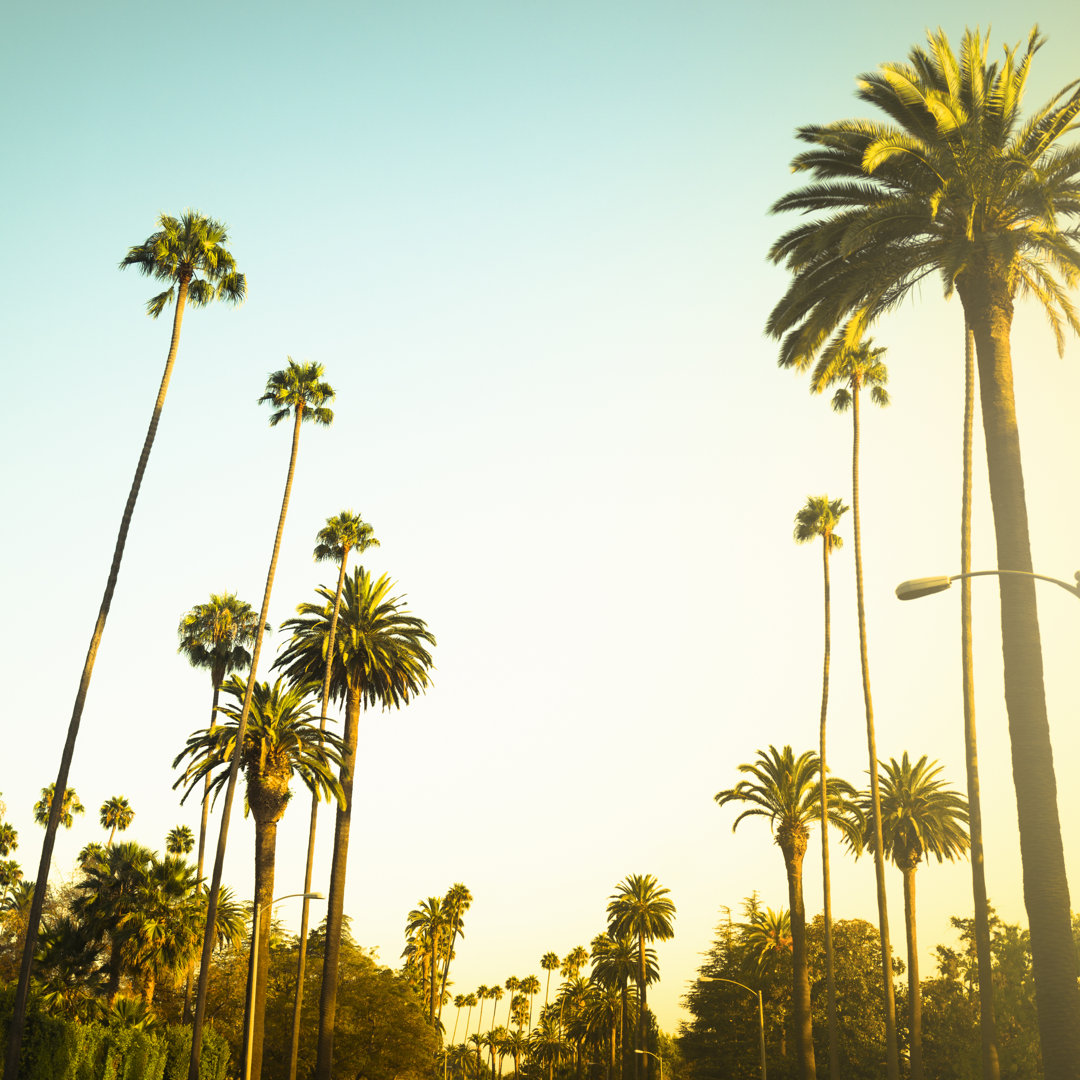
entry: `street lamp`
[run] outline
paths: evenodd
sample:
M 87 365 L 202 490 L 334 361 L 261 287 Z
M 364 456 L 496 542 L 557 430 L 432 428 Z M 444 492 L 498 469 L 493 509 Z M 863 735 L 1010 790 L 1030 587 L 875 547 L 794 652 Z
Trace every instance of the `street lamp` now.
M 660 1080 L 663 1080 L 663 1060 L 661 1055 L 645 1050 L 635 1049 L 634 1053 L 655 1057 L 659 1063 L 659 1068 Z
M 255 1011 L 255 991 L 258 961 L 258 940 L 262 905 L 256 903 L 254 909 L 251 944 L 251 958 L 248 991 L 248 1017 L 246 1047 L 243 1080 L 250 1080 L 251 1072 L 251 1058 Z M 273 905 L 286 899 L 297 898 L 320 900 L 324 899 L 323 894 L 318 892 L 288 894 L 275 898 L 266 906 L 269 911 Z
M 723 982 L 738 986 L 757 998 L 759 1018 L 759 1037 L 760 1059 L 761 1080 L 767 1079 L 764 1018 L 762 994 L 760 990 L 755 990 L 735 980 L 719 977 L 702 975 L 698 977 L 698 982 Z
M 994 576 L 1017 575 L 1050 582 L 1056 584 L 1080 599 L 1080 570 L 1073 576 L 1078 584 L 1071 584 L 1056 578 L 1031 572 L 1012 570 L 987 570 L 944 576 L 927 577 L 907 580 L 897 586 L 895 591 L 899 600 L 911 600 L 949 589 L 954 581 L 980 576 Z

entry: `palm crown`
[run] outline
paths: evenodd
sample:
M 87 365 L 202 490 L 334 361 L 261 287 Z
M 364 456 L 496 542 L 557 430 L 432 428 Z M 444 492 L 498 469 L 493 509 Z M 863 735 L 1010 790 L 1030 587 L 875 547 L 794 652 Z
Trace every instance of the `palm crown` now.
M 268 378 L 264 394 L 258 400 L 258 404 L 269 404 L 274 410 L 271 415 L 270 426 L 275 426 L 292 414 L 325 427 L 333 422 L 333 412 L 325 405 L 334 399 L 335 393 L 328 383 L 321 381 L 324 371 L 323 365 L 313 362 L 298 363 L 288 356 L 288 367 L 273 373 Z
M 192 666 L 210 671 L 213 684 L 218 687 L 229 672 L 250 664 L 251 655 L 247 648 L 254 640 L 258 623 L 258 613 L 233 593 L 211 594 L 209 602 L 196 605 L 181 618 L 178 628 L 179 645 L 177 651 L 186 656 Z M 265 629 L 268 633 L 272 629 L 267 624 Z
M 841 499 L 829 500 L 826 494 L 821 496 L 808 496 L 805 505 L 796 513 L 793 534 L 794 541 L 801 544 L 810 542 L 823 537 L 830 551 L 842 547 L 843 539 L 834 532 L 840 517 L 850 509 L 843 504 Z
M 226 226 L 189 208 L 178 218 L 162 214 L 159 218 L 159 229 L 139 245 L 132 246 L 120 265 L 121 270 L 132 265 L 146 276 L 171 283 L 170 287 L 147 301 L 147 312 L 155 319 L 173 298 L 178 285 L 187 286 L 187 302 L 196 307 L 203 306 L 218 298 L 239 304 L 246 295 L 246 276 L 236 271 L 234 258 L 227 248 L 228 235 Z
M 348 551 L 354 551 L 361 554 L 369 548 L 380 545 L 373 533 L 373 527 L 362 520 L 361 516 L 350 510 L 345 510 L 336 516 L 328 518 L 325 525 L 317 535 L 317 544 L 312 555 L 317 562 L 328 561 L 340 563 Z
M 880 359 L 886 351 L 885 347 L 874 347 L 872 338 L 865 338 L 854 346 L 833 342 L 823 350 L 811 376 L 811 391 L 818 394 L 833 386 L 838 386 L 831 403 L 834 411 L 844 412 L 851 407 L 854 394 L 864 387 L 869 389 L 872 402 L 880 407 L 886 407 L 891 401 L 885 387 L 888 381 L 887 367 Z

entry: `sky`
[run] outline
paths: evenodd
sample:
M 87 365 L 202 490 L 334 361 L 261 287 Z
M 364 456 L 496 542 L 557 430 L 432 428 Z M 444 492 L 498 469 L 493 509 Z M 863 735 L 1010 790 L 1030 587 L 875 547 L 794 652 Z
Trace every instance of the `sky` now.
M 178 619 L 214 591 L 260 599 L 289 455 L 288 425 L 270 429 L 256 398 L 287 356 L 320 362 L 337 393 L 334 426 L 304 430 L 269 619 L 276 627 L 333 574 L 310 558 L 318 528 L 344 508 L 362 513 L 381 542 L 363 564 L 388 576 L 437 638 L 431 690 L 407 708 L 363 717 L 346 902 L 356 938 L 396 966 L 408 910 L 460 880 L 475 896 L 451 973 L 453 994 L 535 972 L 544 951 L 565 955 L 604 929 L 607 900 L 627 874 L 654 874 L 677 906 L 676 937 L 657 946 L 662 978 L 648 1000 L 668 1031 L 722 914 L 756 890 L 769 907 L 787 906 L 783 861 L 765 826 L 713 801 L 767 745 L 816 748 L 822 649 L 820 557 L 792 541 L 793 516 L 811 493 L 850 499 L 850 421 L 808 393 L 806 377 L 778 370 L 763 326 L 787 279 L 765 254 L 790 221 L 769 216 L 769 204 L 791 188 L 796 126 L 866 113 L 853 94 L 857 74 L 903 56 L 939 24 L 957 45 L 965 26 L 992 26 L 993 49 L 1025 39 L 1033 16 L 1002 2 L 737 6 L 689 0 L 212 5 L 195 1 L 178 10 L 135 3 L 11 5 L 3 16 L 2 340 L 8 366 L 46 381 L 12 408 L 2 429 L 5 742 L 0 787 L 28 877 L 41 853 L 30 809 L 56 768 L 119 521 L 168 347 L 169 322 L 144 315 L 153 284 L 116 266 L 168 214 L 192 207 L 229 224 L 230 247 L 250 286 L 245 304 L 190 311 L 88 698 L 70 780 L 88 811 L 57 843 L 53 874 L 69 878 L 105 799 L 123 793 L 137 813 L 127 837 L 158 847 L 174 824 L 198 825 L 197 805 L 179 805 L 172 759 L 209 716 L 210 680 L 175 654 Z M 933 281 L 873 331 L 890 371 L 891 408 L 865 410 L 861 486 L 869 649 L 879 757 L 930 756 L 958 789 L 964 782 L 956 593 L 900 604 L 892 592 L 903 579 L 958 570 L 963 317 Z M 1012 331 L 1017 397 L 1035 569 L 1070 581 L 1077 567 L 1078 342 L 1060 359 L 1042 316 L 1021 305 Z M 974 583 L 975 671 L 989 897 L 1003 919 L 1025 921 L 1002 682 L 996 587 Z M 1060 764 L 1080 757 L 1077 601 L 1049 584 L 1038 595 L 1067 868 L 1080 881 L 1080 791 Z M 830 763 L 860 788 L 867 779 L 849 516 L 834 564 Z M 919 872 L 919 936 L 928 975 L 935 943 L 956 943 L 948 917 L 971 914 L 969 866 L 931 864 Z M 1027 101 L 1039 103 L 1076 76 L 1080 7 L 1060 1 L 1035 12 L 1048 41 L 1035 62 Z M 875 919 L 873 866 L 833 850 L 833 916 Z M 301 791 L 279 826 L 276 895 L 301 891 L 307 819 Z M 244 897 L 252 892 L 253 830 L 237 802 L 223 880 Z M 991 569 L 995 555 L 980 428 L 977 432 L 973 566 Z M 900 873 L 888 872 L 894 948 L 904 954 Z M 314 887 L 327 890 L 331 823 L 323 813 Z M 812 853 L 804 867 L 808 912 L 820 912 L 820 866 Z M 300 908 L 289 900 L 276 913 L 294 931 Z

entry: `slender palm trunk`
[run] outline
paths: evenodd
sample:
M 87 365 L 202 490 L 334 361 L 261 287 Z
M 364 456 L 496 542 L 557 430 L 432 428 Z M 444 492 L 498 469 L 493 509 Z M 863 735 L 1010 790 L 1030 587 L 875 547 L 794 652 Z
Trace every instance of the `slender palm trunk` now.
M 244 1044 L 242 1060 L 250 1053 L 250 1080 L 261 1080 L 266 994 L 270 960 L 270 942 L 275 865 L 277 821 L 256 822 L 255 866 L 255 903 L 260 910 L 258 937 L 252 943 L 252 953 L 257 956 L 254 985 L 249 984 L 244 1021 Z M 250 1048 L 247 1042 L 249 1024 L 252 1034 Z
M 1076 1080 L 1080 1075 L 1080 993 L 1077 958 L 1071 931 L 1070 904 L 1056 796 L 1056 785 L 1046 706 L 1040 636 L 1033 578 L 1006 574 L 999 579 L 1005 692 L 1018 816 L 1025 902 L 1028 916 L 1042 1056 L 1046 1080 Z M 979 383 L 999 569 L 1032 572 L 1027 516 L 1013 388 L 1010 342 L 1012 307 L 1005 271 L 991 265 L 975 269 L 960 294 L 976 340 Z
M 792 964 L 793 976 L 792 1003 L 793 1023 L 800 1080 L 816 1080 L 816 1065 L 812 1033 L 811 1005 L 805 923 L 805 911 L 802 880 L 802 867 L 807 838 L 795 836 L 782 846 L 787 872 L 792 943 Z
M 84 663 L 55 783 L 54 792 L 65 792 L 84 707 L 98 650 L 113 598 L 132 517 L 158 426 L 177 353 L 181 327 L 191 277 L 179 282 L 170 346 L 147 432 L 123 512 L 104 593 Z M 62 799 L 54 797 L 50 809 L 28 921 L 10 1027 L 3 1080 L 17 1080 L 19 1056 L 23 1032 L 31 971 L 57 830 L 62 816 Z
M 839 1054 L 836 1009 L 836 992 L 832 932 L 831 887 L 829 850 L 826 739 L 831 641 L 831 600 L 829 554 L 831 534 L 827 532 L 823 537 L 824 621 L 824 651 L 819 732 L 820 754 L 820 799 L 824 919 L 824 939 L 827 992 L 827 1014 L 830 1080 L 839 1080 Z
M 964 730 L 971 865 L 974 906 L 974 930 L 979 990 L 983 1080 L 1000 1080 L 1000 1071 L 994 1001 L 988 903 L 985 876 L 975 712 L 972 637 L 971 584 L 970 578 L 961 578 L 961 636 Z M 962 574 L 971 573 L 971 524 L 973 423 L 975 388 L 974 336 L 965 319 L 965 396 L 963 442 L 963 472 L 960 569 Z
M 916 907 L 915 877 L 917 866 L 902 867 L 903 880 L 908 963 L 909 1016 L 910 1020 L 909 1042 L 910 1048 L 910 1080 L 923 1080 L 922 1043 L 922 1007 L 918 960 L 915 907 Z
M 202 1033 L 211 960 L 215 939 L 216 918 L 229 823 L 263 639 L 268 610 L 297 460 L 303 407 L 297 405 L 290 460 L 253 648 L 251 666 L 235 738 L 235 749 L 230 767 L 207 906 L 206 925 L 199 969 L 188 1080 L 199 1080 Z
M 646 988 L 647 980 L 646 957 L 646 944 L 643 932 L 639 937 L 639 966 L 638 979 L 639 1001 L 638 1028 L 637 1049 L 646 1050 L 647 1015 L 646 1010 Z M 648 1080 L 650 1058 L 645 1054 L 636 1054 L 635 1057 L 639 1063 L 636 1075 Z
M 347 695 L 343 755 L 340 778 L 345 804 L 337 807 L 331 874 L 328 897 L 325 956 L 321 983 L 320 1012 L 315 1080 L 331 1080 L 333 1044 L 343 911 L 344 891 L 353 800 L 353 790 L 361 699 L 360 687 L 349 686 Z
M 290 1058 L 288 1080 L 296 1080 L 308 933 L 310 901 L 305 894 L 302 904 L 299 953 L 290 1040 Z M 349 548 L 344 546 L 328 636 L 326 660 L 321 699 L 320 733 L 325 731 L 326 726 L 335 638 Z M 308 842 L 303 893 L 311 893 L 318 806 L 318 796 L 313 791 L 310 814 Z
M 899 1080 L 899 1073 L 894 986 L 885 884 L 878 764 L 869 671 L 862 564 L 859 474 L 860 424 L 860 389 L 856 384 L 852 389 L 853 420 L 852 485 L 852 499 L 860 657 L 864 697 L 875 842 L 874 853 L 886 1029 L 886 1067 L 888 1080 Z
M 459 918 L 458 907 L 454 906 L 451 913 L 451 938 L 444 959 L 441 977 L 436 1017 L 441 1021 L 441 1013 L 445 996 L 448 977 L 448 971 L 455 941 L 458 933 L 457 929 Z

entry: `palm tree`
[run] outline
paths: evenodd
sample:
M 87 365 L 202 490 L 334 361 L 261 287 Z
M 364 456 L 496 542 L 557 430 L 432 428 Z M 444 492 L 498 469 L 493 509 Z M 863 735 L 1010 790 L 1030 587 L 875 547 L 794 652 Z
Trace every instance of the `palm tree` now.
M 274 894 L 277 826 L 290 800 L 292 779 L 296 777 L 317 797 L 342 799 L 341 790 L 332 770 L 342 762 L 340 738 L 315 727 L 311 716 L 313 705 L 304 686 L 257 682 L 254 686 L 242 735 L 240 724 L 247 688 L 245 682 L 235 675 L 222 689 L 234 699 L 219 710 L 226 719 L 213 727 L 192 733 L 173 764 L 176 769 L 186 757 L 191 761 L 176 786 L 188 784 L 181 803 L 207 776 L 211 776 L 210 792 L 215 799 L 228 782 L 231 763 L 239 752 L 246 783 L 246 802 L 255 821 L 255 905 L 267 914 L 260 922 L 259 935 L 251 948 L 257 955 L 255 984 L 249 991 L 244 1031 L 251 1031 L 250 1045 L 245 1048 L 250 1061 L 250 1076 L 258 1080 L 261 1074 L 263 1033 L 271 925 L 270 911 Z
M 821 815 L 824 819 L 828 800 L 827 789 L 826 726 L 828 706 L 831 630 L 830 552 L 842 546 L 842 539 L 834 531 L 841 515 L 849 509 L 839 499 L 831 500 L 824 496 L 808 496 L 805 506 L 797 512 L 795 519 L 794 538 L 797 543 L 807 543 L 820 538 L 822 542 L 824 593 L 824 650 L 821 705 L 819 727 L 819 759 L 821 763 Z M 832 934 L 831 886 L 829 862 L 828 828 L 821 829 L 824 911 L 824 940 L 826 967 L 828 1036 L 830 1078 L 837 1080 L 839 1073 L 839 1055 L 836 1013 L 836 994 Z
M 178 825 L 169 831 L 166 838 L 166 850 L 169 854 L 180 855 L 190 853 L 194 846 L 194 834 L 188 825 Z
M 476 1033 L 478 1035 L 482 1026 L 482 1018 L 484 1005 L 484 1001 L 488 999 L 488 995 L 489 987 L 485 984 L 480 984 L 477 988 L 475 996 L 476 996 L 480 1010 L 478 1014 L 478 1025 Z
M 661 886 L 653 875 L 631 874 L 616 886 L 616 891 L 609 899 L 607 910 L 609 933 L 614 937 L 622 935 L 636 937 L 638 942 L 638 1000 L 639 1004 L 637 1049 L 646 1049 L 647 1015 L 646 987 L 648 982 L 646 941 L 667 940 L 674 936 L 675 905 L 668 897 L 669 889 Z M 644 1054 L 634 1057 L 649 1060 Z M 648 1076 L 647 1065 L 643 1071 Z
M 1020 110 L 1032 59 L 1044 40 L 1032 29 L 1025 50 L 1006 49 L 1002 63 L 988 63 L 986 38 L 966 30 L 958 59 L 941 30 L 928 35 L 928 47 L 912 49 L 909 64 L 888 64 L 859 80 L 859 97 L 884 111 L 891 122 L 856 120 L 804 127 L 798 135 L 812 147 L 794 160 L 794 168 L 814 171 L 816 181 L 778 201 L 772 208 L 820 215 L 791 229 L 772 246 L 771 257 L 791 269 L 794 279 L 768 320 L 767 330 L 782 341 L 781 360 L 808 364 L 833 336 L 853 345 L 876 318 L 899 303 L 923 277 L 938 271 L 947 295 L 958 294 L 975 343 L 999 568 L 1018 572 L 1000 577 L 1004 678 L 1043 1061 L 1048 1080 L 1077 1076 L 1080 1059 L 1080 997 L 1045 696 L 1031 555 L 1012 379 L 1011 330 L 1016 296 L 1029 295 L 1041 303 L 1062 349 L 1064 324 L 1080 330 L 1067 290 L 1080 280 L 1080 246 L 1065 219 L 1080 212 L 1080 154 L 1060 143 L 1080 115 L 1080 88 L 1071 83 L 1024 121 Z
M 563 960 L 560 969 L 560 974 L 566 979 L 573 979 L 577 977 L 582 969 L 590 961 L 589 952 L 582 946 L 577 946 L 572 949 Z
M 966 803 L 960 794 L 945 787 L 945 780 L 938 778 L 942 768 L 937 762 L 929 763 L 925 754 L 913 766 L 905 750 L 900 763 L 893 759 L 881 765 L 880 787 L 884 853 L 903 874 L 908 963 L 910 1034 L 910 1073 L 912 1080 L 922 1080 L 921 994 L 919 976 L 915 911 L 915 873 L 924 856 L 933 855 L 941 864 L 945 859 L 954 860 L 968 851 L 969 839 L 965 828 L 968 818 Z M 868 815 L 863 844 L 872 849 L 877 840 Z M 871 801 L 864 795 L 861 800 L 865 815 Z
M 529 1007 L 528 1018 L 528 1025 L 531 1030 L 532 1024 L 532 1010 L 534 997 L 539 992 L 540 986 L 539 978 L 535 974 L 531 974 L 521 979 L 521 990 L 528 998 Z
M 467 1038 L 471 1022 L 471 1011 L 477 1005 L 479 996 L 477 993 L 469 993 L 464 996 L 463 1004 L 469 1009 L 466 1020 L 465 1034 Z
M 99 812 L 99 818 L 102 828 L 110 829 L 107 846 L 111 845 L 116 831 L 125 831 L 130 825 L 135 815 L 126 797 L 120 796 L 115 796 L 103 803 Z
M 733 802 L 749 805 L 734 819 L 733 832 L 746 817 L 766 816 L 784 858 L 788 883 L 793 965 L 792 1008 L 801 1080 L 812 1080 L 816 1075 L 810 1008 L 810 991 L 806 944 L 805 912 L 802 883 L 802 867 L 811 823 L 821 820 L 820 759 L 808 750 L 795 759 L 791 746 L 779 751 L 771 745 L 767 751 L 758 751 L 757 762 L 739 765 L 739 771 L 749 776 L 732 788 L 718 792 L 714 798 L 720 806 Z M 858 810 L 853 801 L 856 791 L 843 780 L 833 779 L 829 785 L 828 822 L 857 844 L 861 833 Z
M 250 669 L 234 742 L 235 748 L 229 770 L 213 871 L 209 888 L 209 900 L 196 997 L 188 1080 L 199 1080 L 199 1066 L 203 1024 L 217 902 L 220 888 L 232 804 L 243 750 L 248 713 L 250 709 L 275 573 L 295 471 L 301 426 L 305 420 L 324 427 L 332 423 L 333 414 L 328 405 L 335 395 L 330 385 L 322 380 L 324 370 L 321 365 L 311 362 L 299 364 L 288 356 L 288 367 L 269 375 L 264 393 L 258 400 L 258 404 L 270 404 L 272 411 L 269 423 L 272 428 L 292 415 L 294 422 L 290 459 L 255 637 Z
M 443 898 L 443 905 L 447 912 L 450 928 L 450 939 L 445 953 L 438 1002 L 437 1019 L 441 1019 L 442 1002 L 445 996 L 450 962 L 453 956 L 454 944 L 457 936 L 464 937 L 464 923 L 462 917 L 471 905 L 473 899 L 470 890 L 462 883 L 454 883 Z
M 417 970 L 421 988 L 428 998 L 428 1021 L 434 1023 L 437 1006 L 438 967 L 445 948 L 450 927 L 450 917 L 440 898 L 432 896 L 421 902 L 418 907 L 408 913 L 406 925 L 406 947 L 402 954 L 406 959 L 406 966 Z
M 550 985 L 551 972 L 560 969 L 560 960 L 558 956 L 555 952 L 548 951 L 541 956 L 540 965 L 541 969 L 547 971 L 547 976 L 545 988 L 545 1006 L 548 1004 Z
M 562 1034 L 560 1027 L 549 1010 L 545 1006 L 537 1026 L 530 1035 L 529 1042 L 530 1061 L 536 1064 L 547 1067 L 548 1080 L 554 1080 L 554 1067 L 566 1053 L 568 1046 Z
M 512 975 L 506 979 L 504 985 L 510 999 L 508 1004 L 507 1027 L 510 1025 L 513 1011 L 513 1002 L 517 992 L 521 986 L 521 982 L 519 978 Z
M 624 1035 L 630 1009 L 629 983 L 637 978 L 639 967 L 638 942 L 633 936 L 626 934 L 614 936 L 607 932 L 595 936 L 591 944 L 592 966 L 591 978 L 601 986 L 617 990 L 619 994 L 618 1041 L 619 1046 L 620 1076 L 625 1069 L 626 1048 Z M 654 950 L 648 947 L 645 951 L 646 969 L 646 983 L 650 985 L 659 979 L 659 970 Z
M 353 549 L 359 554 L 379 544 L 371 526 L 363 521 L 360 515 L 345 509 L 338 516 L 329 518 L 318 534 L 313 556 L 316 562 L 331 561 L 338 563 L 339 569 L 334 608 L 329 628 L 327 658 L 322 682 L 320 730 L 325 730 L 330 693 L 330 657 L 333 653 L 338 613 L 348 557 Z M 291 1028 L 289 1080 L 295 1080 L 297 1071 L 309 918 L 309 896 L 311 890 L 317 821 L 318 800 L 313 796 L 310 810 L 309 831 L 301 916 L 296 987 Z
M 792 937 L 790 913 L 786 910 L 775 911 L 768 907 L 755 911 L 751 916 L 749 922 L 743 926 L 743 938 L 755 962 L 759 976 L 772 969 L 778 960 L 792 954 Z
M 196 605 L 181 618 L 178 628 L 178 652 L 187 658 L 192 667 L 209 671 L 213 693 L 210 717 L 210 728 L 215 726 L 221 686 L 231 672 L 249 665 L 251 661 L 249 646 L 253 643 L 257 627 L 257 613 L 233 593 L 211 594 L 208 602 Z M 208 797 L 209 775 L 202 799 L 197 864 L 197 872 L 201 878 L 203 872 L 208 813 Z
M 72 829 L 75 815 L 84 813 L 84 808 L 74 789 L 66 787 L 57 818 L 58 824 L 62 824 L 65 829 Z M 55 783 L 41 789 L 41 797 L 34 806 L 33 811 L 35 822 L 40 825 L 47 827 L 52 819 L 52 806 L 56 788 Z
M 393 583 L 385 574 L 376 581 L 360 566 L 344 582 L 333 653 L 327 648 L 334 597 L 324 587 L 317 590 L 322 602 L 299 605 L 299 616 L 283 624 L 293 635 L 276 663 L 295 682 L 317 681 L 324 676 L 327 654 L 333 657 L 330 684 L 330 696 L 345 703 L 344 757 L 340 780 L 346 802 L 337 812 L 328 902 L 326 948 L 322 978 L 316 1080 L 329 1080 L 331 1064 L 344 894 L 360 711 L 375 704 L 399 708 L 427 687 L 432 659 L 427 647 L 435 643 L 424 622 L 407 611 L 401 597 L 392 596 Z
M 54 787 L 65 791 L 93 668 L 113 597 L 132 516 L 158 426 L 178 348 L 181 324 L 186 303 L 198 307 L 220 298 L 238 304 L 246 294 L 246 277 L 236 271 L 234 258 L 225 245 L 228 239 L 226 226 L 189 209 L 179 219 L 160 215 L 160 228 L 142 244 L 130 248 L 119 267 L 135 266 L 145 275 L 170 282 L 170 288 L 148 301 L 147 312 L 156 318 L 176 293 L 176 301 L 170 345 L 164 371 L 144 442 L 121 519 L 105 589 L 85 659 Z M 47 823 L 13 1008 L 4 1073 L 5 1080 L 16 1080 L 33 956 L 59 819 L 59 806 Z

